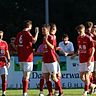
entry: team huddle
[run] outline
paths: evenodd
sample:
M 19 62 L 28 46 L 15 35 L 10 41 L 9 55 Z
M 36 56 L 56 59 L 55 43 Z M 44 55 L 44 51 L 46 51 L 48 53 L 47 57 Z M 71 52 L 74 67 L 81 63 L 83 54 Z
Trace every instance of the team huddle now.
M 61 75 L 59 61 L 59 55 L 55 52 L 61 49 L 58 46 L 57 48 L 56 38 L 55 33 L 56 35 L 57 28 L 55 24 L 45 24 L 43 25 L 42 26 L 42 33 L 44 36 L 42 44 L 43 44 L 43 48 L 42 52 L 38 52 L 35 54 L 41 54 L 42 56 L 42 75 L 40 81 L 40 92 L 39 96 L 44 96 L 43 92 L 44 82 L 45 80 L 46 82 L 46 83 L 48 91 L 48 96 L 64 96 L 64 95 L 61 84 L 61 79 L 60 81 Z M 96 50 L 95 52 L 96 44 L 96 26 L 91 22 L 87 22 L 85 26 L 82 24 L 76 27 L 76 29 L 79 35 L 77 38 L 77 40 L 78 50 L 76 54 L 73 53 L 72 52 L 70 57 L 73 58 L 78 54 L 79 56 L 80 65 L 79 63 L 80 78 L 84 83 L 84 94 L 83 92 L 82 96 L 87 96 L 87 94 L 91 94 L 95 92 L 96 84 Z M 23 73 L 22 82 L 23 88 L 23 92 L 22 96 L 28 96 L 28 84 L 30 76 L 30 74 L 33 69 L 33 48 L 33 44 L 35 44 L 37 40 L 39 32 L 38 28 L 36 28 L 34 38 L 30 32 L 30 31 L 32 28 L 32 21 L 28 20 L 24 22 L 23 26 L 23 30 L 17 34 L 15 41 L 15 45 L 18 53 L 18 58 L 20 66 L 21 69 Z M 3 32 L 1 30 L 0 32 L 0 73 L 2 81 L 2 96 L 6 96 L 7 80 L 7 74 L 8 76 L 7 68 L 11 67 L 10 66 L 10 57 L 7 44 L 3 39 L 2 41 L 3 36 Z M 53 94 L 52 88 L 52 84 L 51 79 L 53 80 L 55 85 L 55 90 Z M 66 54 L 65 56 L 69 55 L 65 52 Z

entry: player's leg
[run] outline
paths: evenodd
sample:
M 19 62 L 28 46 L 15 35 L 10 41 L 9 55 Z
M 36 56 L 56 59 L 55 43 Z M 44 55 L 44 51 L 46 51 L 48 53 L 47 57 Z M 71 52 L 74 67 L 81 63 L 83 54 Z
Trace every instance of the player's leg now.
M 44 96 L 43 92 L 44 80 L 45 78 L 47 86 L 49 93 L 50 96 L 52 95 L 52 84 L 49 76 L 50 74 L 48 72 L 46 64 L 42 62 L 42 78 L 41 76 L 42 79 L 40 81 L 40 92 L 39 96 Z
M 50 79 L 50 73 L 44 73 L 44 76 L 46 80 L 46 84 L 49 92 L 48 96 L 52 96 L 52 83 Z
M 44 77 L 42 72 L 42 75 L 40 79 L 40 92 L 39 96 L 43 96 L 43 92 L 44 82 Z
M 55 84 L 59 90 L 59 95 L 61 96 L 62 92 L 63 93 L 61 84 L 56 75 L 57 74 L 57 70 L 58 62 L 54 62 L 49 64 L 50 65 L 48 69 L 50 70 L 50 72 L 52 79 L 55 83 Z
M 44 82 L 44 74 L 43 74 L 45 70 L 46 70 L 43 62 L 42 63 L 42 74 L 40 80 L 40 91 L 39 96 L 44 96 L 43 92 Z
M 90 77 L 91 77 L 90 81 L 91 79 L 90 83 L 91 81 L 91 86 L 89 92 L 89 94 L 93 94 L 91 93 L 96 94 L 96 88 L 94 88 L 96 84 L 96 60 L 94 63 L 94 69 Z
M 94 63 L 94 67 L 93 76 L 93 83 L 96 84 L 96 60 Z
M 84 68 L 83 73 L 84 71 L 85 80 L 84 85 L 85 83 L 84 92 L 83 96 L 87 96 L 87 94 L 89 90 L 90 87 L 92 87 L 92 92 L 96 86 L 96 85 L 90 82 L 90 75 L 92 74 L 94 67 L 94 62 L 90 62 L 89 66 L 87 63 L 82 64 L 85 66 L 83 66 Z
M 22 79 L 23 91 L 23 96 L 28 96 L 27 93 L 28 89 L 28 85 L 31 71 L 33 70 L 33 62 L 24 62 L 22 63 L 23 65 L 23 75 Z
M 22 85 L 23 83 L 23 96 L 27 96 L 28 86 L 30 74 L 30 72 L 23 72 Z
M 90 64 L 87 68 L 88 72 L 88 78 L 86 78 L 87 80 L 86 79 L 87 83 L 89 79 L 90 81 L 90 75 L 92 75 L 94 70 L 94 62 L 90 62 Z M 93 84 L 94 82 L 89 81 L 90 85 L 89 87 L 92 89 L 91 93 L 93 93 L 95 88 L 96 88 L 96 84 Z
M 49 94 L 52 94 L 52 83 L 51 83 L 50 77 L 48 77 L 49 75 L 47 75 L 44 77 L 44 73 L 42 73 L 41 79 L 40 79 L 40 93 L 39 93 L 39 96 L 44 96 L 44 94 L 43 94 L 43 88 L 44 88 L 44 79 L 46 79 L 47 88 L 48 88 Z M 47 77 L 47 78 L 46 78 Z
M 80 78 L 84 83 L 84 91 L 82 95 L 83 96 L 87 96 L 87 94 L 89 90 L 89 86 L 86 82 L 86 77 L 87 79 L 86 74 L 85 72 L 80 72 Z
M 80 75 L 80 79 L 84 82 L 84 91 L 82 95 L 83 96 L 87 96 L 87 87 L 85 83 L 85 78 L 86 80 L 85 75 L 86 64 L 84 63 L 80 63 L 79 66 Z
M 2 96 L 6 96 L 6 92 L 7 84 L 7 79 L 8 71 L 6 67 L 7 66 L 5 66 L 0 69 L 0 70 L 2 82 Z
M 94 67 L 93 76 L 93 83 L 96 84 L 96 60 L 94 63 Z M 94 91 L 95 95 L 96 93 L 96 88 Z
M 50 70 L 49 72 L 48 67 L 51 65 L 47 63 L 42 64 L 44 65 L 42 69 L 43 75 L 46 81 L 46 83 L 48 90 L 49 94 L 47 95 L 52 96 L 52 83 L 50 79 Z
M 56 77 L 58 78 L 58 82 L 62 83 L 61 82 L 61 75 L 60 66 L 58 62 L 57 68 L 57 72 Z M 58 86 L 55 85 L 55 90 L 54 94 L 57 96 L 59 95 L 59 91 Z
M 55 83 L 55 85 L 59 91 L 59 95 L 57 96 L 63 96 L 63 92 L 62 88 L 61 83 L 58 79 L 55 73 L 54 73 L 50 76 L 52 76 L 52 79 Z

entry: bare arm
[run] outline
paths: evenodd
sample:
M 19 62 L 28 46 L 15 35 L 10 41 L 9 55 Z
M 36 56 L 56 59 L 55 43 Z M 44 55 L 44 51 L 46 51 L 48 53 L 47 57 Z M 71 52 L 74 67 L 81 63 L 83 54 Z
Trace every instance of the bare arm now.
M 54 45 L 53 45 L 48 41 L 48 37 L 46 35 L 44 38 L 47 45 L 52 49 L 54 49 Z
M 88 62 L 91 62 L 93 56 L 94 56 L 95 49 L 96 48 L 92 47 L 92 52 L 91 50 L 90 56 L 88 60 Z
M 46 38 L 46 42 L 48 46 L 52 49 L 54 49 L 54 45 L 52 45 Z
M 77 55 L 78 57 L 78 49 L 72 56 L 71 54 L 71 59 L 74 59 Z
M 6 55 L 7 61 L 8 61 L 6 65 L 8 69 L 10 66 L 10 55 L 8 50 L 6 51 Z

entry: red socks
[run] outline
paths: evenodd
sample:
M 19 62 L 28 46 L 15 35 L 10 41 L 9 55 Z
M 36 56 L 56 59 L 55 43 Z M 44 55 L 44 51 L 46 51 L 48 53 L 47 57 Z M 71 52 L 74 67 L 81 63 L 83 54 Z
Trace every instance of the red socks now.
M 91 84 L 92 83 L 88 84 L 85 84 L 84 90 L 87 91 L 88 91 Z
M 52 94 L 52 85 L 51 81 L 48 81 L 46 82 L 48 90 L 50 95 Z
M 40 79 L 40 91 L 43 91 L 44 81 L 44 79 Z
M 2 81 L 2 90 L 3 92 L 6 91 L 7 85 L 7 81 Z
M 55 85 L 57 88 L 55 89 L 58 89 L 60 94 L 63 92 L 62 89 L 60 81 L 60 78 L 56 83 L 55 81 Z
M 28 80 L 22 80 L 23 88 L 23 93 L 26 93 L 28 89 Z
M 57 84 L 55 82 L 55 90 L 59 90 Z M 58 81 L 60 83 L 61 83 L 59 78 Z
M 93 84 L 96 84 L 96 77 L 94 75 L 93 78 Z

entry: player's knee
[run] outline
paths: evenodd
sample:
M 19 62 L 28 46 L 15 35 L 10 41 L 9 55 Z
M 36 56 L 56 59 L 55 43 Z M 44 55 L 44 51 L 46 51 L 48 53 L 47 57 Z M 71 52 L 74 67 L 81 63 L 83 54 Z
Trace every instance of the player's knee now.
M 56 75 L 57 79 L 60 79 L 61 78 L 61 74 L 59 73 L 57 74 Z
M 81 75 L 80 74 L 80 79 L 83 81 L 85 81 L 85 78 Z
M 27 76 L 23 76 L 23 80 L 29 80 L 29 77 Z
M 44 79 L 44 76 L 41 76 L 40 79 Z
M 57 81 L 57 77 L 53 75 L 51 77 L 53 81 Z

